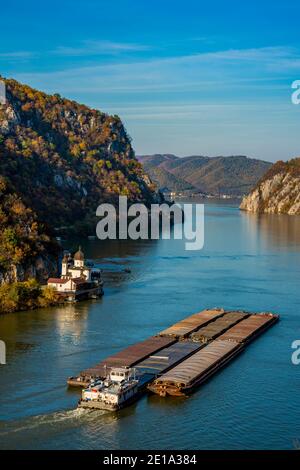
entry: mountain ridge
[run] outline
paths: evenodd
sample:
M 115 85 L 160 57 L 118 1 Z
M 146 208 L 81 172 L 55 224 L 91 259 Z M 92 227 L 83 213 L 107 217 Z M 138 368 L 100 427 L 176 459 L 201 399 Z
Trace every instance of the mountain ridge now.
M 257 182 L 271 166 L 272 163 L 257 159 L 253 159 L 245 156 L 220 156 L 212 157 L 196 155 L 181 157 L 171 154 L 156 154 L 152 155 L 138 155 L 137 157 L 153 180 L 160 188 L 167 180 L 166 172 L 176 178 L 182 187 L 186 190 L 191 189 L 200 192 L 214 194 L 220 193 L 239 197 L 248 192 L 255 186 Z M 157 169 L 164 169 L 164 180 L 163 182 Z M 170 190 L 177 190 L 172 184 L 172 180 L 170 180 Z

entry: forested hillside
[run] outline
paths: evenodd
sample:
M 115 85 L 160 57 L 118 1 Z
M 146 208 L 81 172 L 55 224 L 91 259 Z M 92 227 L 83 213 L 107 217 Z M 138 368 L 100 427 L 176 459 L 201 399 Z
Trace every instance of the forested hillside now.
M 219 193 L 234 196 L 240 196 L 246 194 L 255 186 L 257 182 L 270 167 L 271 163 L 256 159 L 248 158 L 245 156 L 221 156 L 217 157 L 195 156 L 184 157 L 180 158 L 174 155 L 166 154 L 156 154 L 154 155 L 147 155 L 138 157 L 143 164 L 145 169 L 157 184 L 161 188 L 167 185 L 170 190 L 178 191 L 187 190 L 193 190 L 218 195 Z
M 80 231 L 95 233 L 95 212 L 98 205 L 103 201 L 116 202 L 118 195 L 127 195 L 130 201 L 140 201 L 151 203 L 157 199 L 154 186 L 145 174 L 142 166 L 135 157 L 130 138 L 118 116 L 110 116 L 104 113 L 61 97 L 57 95 L 48 95 L 12 80 L 3 80 L 6 85 L 6 104 L 0 106 L 0 174 L 1 178 L 0 199 L 0 280 L 28 278 L 30 272 L 35 272 L 36 263 L 39 262 L 40 268 L 37 274 L 42 276 L 52 272 L 56 269 L 54 261 L 58 249 L 54 240 L 54 229 L 68 227 Z

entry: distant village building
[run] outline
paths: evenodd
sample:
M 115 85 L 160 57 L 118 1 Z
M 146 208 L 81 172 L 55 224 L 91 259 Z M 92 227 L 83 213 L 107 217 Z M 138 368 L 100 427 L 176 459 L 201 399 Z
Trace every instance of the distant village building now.
M 101 271 L 85 264 L 84 254 L 81 249 L 81 246 L 75 254 L 73 259 L 70 253 L 65 253 L 62 260 L 61 273 L 61 278 L 49 278 L 47 284 L 53 287 L 56 291 L 64 296 L 68 300 L 76 300 L 81 298 L 98 297 L 103 294 L 103 283 L 101 277 Z

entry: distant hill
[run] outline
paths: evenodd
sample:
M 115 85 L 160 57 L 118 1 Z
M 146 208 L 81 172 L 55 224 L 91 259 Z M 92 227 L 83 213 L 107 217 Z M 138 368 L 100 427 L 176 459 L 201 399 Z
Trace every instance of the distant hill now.
M 274 164 L 259 181 L 257 185 L 248 196 L 244 197 L 242 202 L 240 208 L 247 211 L 258 213 L 281 214 L 300 215 L 300 158 L 296 158 L 287 162 L 279 161 Z
M 153 155 L 146 155 L 137 157 L 144 167 L 146 171 L 157 184 L 159 188 L 166 187 L 175 191 L 194 190 L 214 194 L 225 194 L 233 196 L 241 196 L 247 193 L 255 186 L 258 181 L 271 166 L 272 164 L 268 162 L 256 159 L 252 159 L 245 156 L 220 156 L 216 157 L 196 156 L 179 157 L 171 154 L 157 154 Z
M 167 162 L 173 162 L 179 159 L 180 158 L 172 154 L 155 154 L 153 155 L 149 155 L 137 156 L 137 157 L 141 163 L 146 164 L 158 166 L 158 165 L 163 164 Z
M 138 157 L 139 161 L 143 164 L 145 170 L 153 181 L 156 183 L 159 189 L 166 189 L 177 192 L 191 190 L 197 191 L 197 188 L 183 179 L 179 176 L 175 176 L 172 172 L 164 168 L 164 164 L 174 162 L 180 158 L 172 155 L 154 155 L 152 156 L 144 156 Z

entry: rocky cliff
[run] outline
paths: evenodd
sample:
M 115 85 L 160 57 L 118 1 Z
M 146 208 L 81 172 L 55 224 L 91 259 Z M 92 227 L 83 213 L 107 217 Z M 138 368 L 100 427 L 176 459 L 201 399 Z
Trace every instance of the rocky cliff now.
M 119 195 L 126 195 L 129 201 L 151 203 L 159 200 L 154 186 L 135 157 L 130 138 L 118 116 L 113 116 L 66 99 L 57 94 L 49 95 L 12 80 L 3 79 L 6 86 L 6 103 L 0 106 L 0 283 L 15 280 L 23 280 L 33 276 L 45 278 L 56 271 L 56 261 L 59 248 L 55 242 L 55 229 L 63 227 L 72 228 L 81 233 L 94 233 L 96 224 L 95 213 L 99 204 L 103 202 L 116 202 Z
M 279 161 L 271 167 L 248 196 L 244 197 L 240 206 L 240 209 L 256 213 L 285 214 L 293 215 L 300 214 L 300 157 L 287 162 Z

